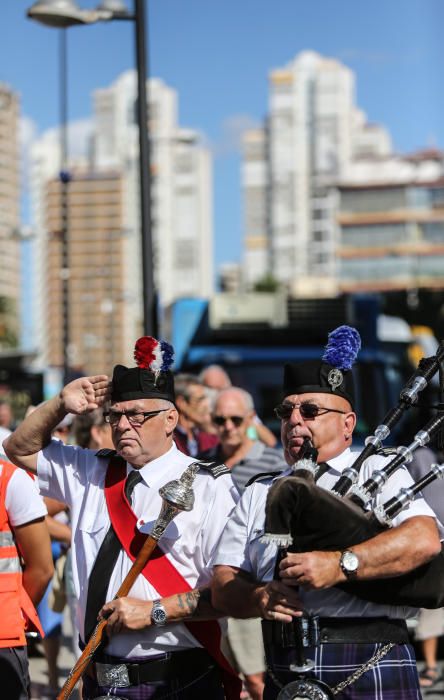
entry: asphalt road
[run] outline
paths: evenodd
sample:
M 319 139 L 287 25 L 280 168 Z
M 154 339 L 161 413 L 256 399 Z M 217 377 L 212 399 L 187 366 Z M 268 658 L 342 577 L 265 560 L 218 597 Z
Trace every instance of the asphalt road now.
M 47 693 L 47 666 L 45 657 L 32 657 L 29 659 L 31 682 L 31 700 L 53 700 L 54 696 Z M 62 685 L 73 665 L 75 660 L 72 650 L 71 631 L 68 615 L 65 614 L 63 626 L 63 634 L 58 663 L 60 671 L 60 684 Z M 71 696 L 72 700 L 81 700 L 77 689 Z M 37 650 L 43 651 L 41 644 L 37 644 Z
M 433 687 L 433 689 L 426 691 L 424 690 L 422 694 L 424 699 L 429 700 L 443 700 L 444 696 L 444 679 L 443 679 Z M 444 662 L 442 659 L 440 662 L 441 670 L 442 674 L 444 671 Z M 417 668 L 421 669 L 424 665 L 423 663 L 419 663 Z

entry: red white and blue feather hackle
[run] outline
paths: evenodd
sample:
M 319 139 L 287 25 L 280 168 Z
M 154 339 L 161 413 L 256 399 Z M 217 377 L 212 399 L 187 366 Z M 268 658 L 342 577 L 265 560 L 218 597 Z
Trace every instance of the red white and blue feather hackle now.
M 155 375 L 156 380 L 160 373 L 168 371 L 173 364 L 174 354 L 174 350 L 172 346 L 165 341 L 160 341 L 150 336 L 146 336 L 139 338 L 136 342 L 134 352 L 134 358 L 138 367 L 142 369 L 147 369 Z

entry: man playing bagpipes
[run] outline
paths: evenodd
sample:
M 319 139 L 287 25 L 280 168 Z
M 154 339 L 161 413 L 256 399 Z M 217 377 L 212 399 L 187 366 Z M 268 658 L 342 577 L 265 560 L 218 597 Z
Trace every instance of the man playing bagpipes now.
M 177 450 L 173 438 L 178 416 L 175 405 L 174 380 L 171 370 L 173 348 L 166 343 L 145 336 L 137 341 L 134 356 L 138 367 L 115 366 L 111 386 L 106 375 L 77 379 L 63 388 L 60 394 L 36 409 L 18 428 L 5 447 L 11 460 L 37 472 L 42 493 L 65 503 L 70 507 L 72 524 L 73 577 L 78 603 L 77 619 L 85 655 L 106 620 L 104 642 L 92 658 L 87 653 L 85 665 L 74 667 L 83 670 L 83 698 L 89 700 L 111 696 L 123 700 L 148 700 L 173 696 L 179 700 L 237 699 L 241 685 L 220 651 L 220 628 L 209 600 L 210 561 L 221 533 L 238 496 L 226 466 L 207 463 L 192 464 L 195 460 Z M 103 405 L 110 398 L 111 402 L 106 415 L 116 450 L 93 451 L 51 440 L 51 430 L 68 412 L 80 415 Z M 160 507 L 171 508 L 164 495 L 166 481 L 180 494 L 186 472 L 188 485 L 194 479 L 194 500 L 166 525 L 163 517 L 160 543 L 135 579 L 128 594 L 115 596 L 133 571 L 140 554 L 158 526 Z M 73 669 L 59 697 L 65 699 L 71 692 Z
M 249 486 L 235 509 L 219 544 L 214 561 L 213 603 L 217 608 L 240 618 L 262 616 L 268 669 L 264 699 L 325 698 L 335 697 L 365 700 L 417 700 L 421 698 L 414 654 L 409 642 L 404 618 L 415 614 L 415 610 L 397 605 L 371 602 L 342 589 L 340 585 L 399 576 L 429 562 L 442 551 L 435 514 L 419 496 L 393 520 L 393 527 L 342 546 L 334 541 L 327 552 L 318 550 L 311 540 L 308 550 L 301 546 L 300 551 L 288 552 L 279 560 L 277 547 L 289 545 L 283 533 L 263 535 L 271 509 L 270 497 L 279 495 L 279 487 L 289 475 L 295 478 L 298 465 L 307 465 L 306 445 L 311 446 L 316 463 L 316 484 L 307 483 L 307 493 L 315 489 L 333 502 L 333 510 L 316 515 L 323 540 L 325 532 L 338 530 L 336 497 L 329 493 L 358 454 L 351 452 L 352 436 L 356 423 L 354 390 L 351 366 L 361 344 L 356 329 L 342 327 L 330 334 L 328 346 L 322 360 L 284 366 L 283 402 L 275 410 L 281 421 L 281 436 L 287 462 L 291 468 L 279 476 L 260 477 Z M 413 482 L 407 471 L 401 467 L 392 474 L 370 506 L 386 502 Z M 375 469 L 387 464 L 388 458 L 374 454 L 366 460 L 359 473 L 359 483 L 363 485 Z M 343 529 L 354 526 L 354 519 L 365 517 L 353 503 L 346 512 Z M 298 508 L 309 510 L 301 496 Z M 312 527 L 313 513 L 308 512 L 305 517 Z M 302 543 L 305 533 L 299 532 Z

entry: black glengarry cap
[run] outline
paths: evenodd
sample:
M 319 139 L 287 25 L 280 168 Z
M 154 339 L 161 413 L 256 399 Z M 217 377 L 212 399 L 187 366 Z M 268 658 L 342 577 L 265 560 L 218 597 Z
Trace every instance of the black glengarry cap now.
M 343 397 L 354 407 L 355 401 L 355 394 L 352 367 L 361 346 L 360 336 L 357 330 L 349 326 L 340 326 L 329 334 L 328 341 L 323 357 L 319 360 L 311 360 L 299 363 L 286 363 L 284 369 L 283 393 L 285 397 L 293 394 L 316 393 L 325 393 Z

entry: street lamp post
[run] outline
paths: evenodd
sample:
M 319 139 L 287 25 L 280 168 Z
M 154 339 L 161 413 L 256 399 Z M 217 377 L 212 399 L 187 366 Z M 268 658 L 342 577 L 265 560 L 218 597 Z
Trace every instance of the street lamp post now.
M 66 384 L 70 378 L 70 312 L 69 283 L 70 271 L 69 248 L 69 193 L 68 189 L 70 178 L 70 174 L 68 170 L 68 105 L 67 82 L 67 43 L 66 28 L 61 28 L 60 33 L 60 170 L 59 175 L 61 192 L 60 203 L 60 209 L 61 229 L 60 233 L 61 261 L 60 275 L 62 292 L 62 344 L 63 366 L 63 383 Z
M 28 11 L 27 16 L 47 26 L 64 28 L 84 24 L 92 24 L 100 21 L 129 20 L 134 22 L 135 32 L 136 62 L 138 92 L 137 97 L 137 117 L 139 134 L 140 212 L 143 307 L 143 329 L 145 334 L 156 336 L 158 331 L 157 312 L 157 300 L 154 283 L 151 214 L 151 179 L 150 146 L 148 129 L 149 111 L 146 88 L 147 75 L 146 26 L 146 0 L 134 0 L 134 10 L 131 14 L 121 0 L 103 0 L 95 10 L 81 10 L 74 0 L 37 0 Z M 62 188 L 67 184 L 62 182 Z M 67 352 L 68 346 L 64 343 Z
M 138 89 L 137 111 L 140 155 L 139 159 L 140 177 L 140 207 L 142 250 L 142 277 L 144 320 L 144 334 L 157 336 L 157 301 L 155 291 L 153 268 L 153 254 L 151 218 L 151 167 L 150 146 L 148 130 L 149 120 L 149 105 L 146 92 L 147 74 L 148 73 L 145 34 L 146 19 L 145 14 L 145 0 L 135 0 L 135 36 Z

